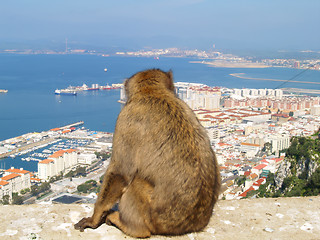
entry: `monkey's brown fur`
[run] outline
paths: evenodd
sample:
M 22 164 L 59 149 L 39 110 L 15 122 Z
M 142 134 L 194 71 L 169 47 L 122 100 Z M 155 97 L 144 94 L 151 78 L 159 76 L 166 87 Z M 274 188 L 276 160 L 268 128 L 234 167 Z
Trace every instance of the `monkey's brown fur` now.
M 175 95 L 173 81 L 171 72 L 166 73 L 156 69 L 136 73 L 124 83 L 128 100 L 118 117 L 114 135 L 112 159 L 105 175 L 99 196 L 95 205 L 93 216 L 88 218 L 84 218 L 76 224 L 75 228 L 81 231 L 88 227 L 96 228 L 104 222 L 116 226 L 128 235 L 135 237 L 148 237 L 152 234 L 171 235 L 178 235 L 201 230 L 206 226 L 212 214 L 212 209 L 218 198 L 221 182 L 216 157 L 211 147 L 207 134 L 190 108 Z M 110 209 L 119 201 L 119 210 L 115 211 Z

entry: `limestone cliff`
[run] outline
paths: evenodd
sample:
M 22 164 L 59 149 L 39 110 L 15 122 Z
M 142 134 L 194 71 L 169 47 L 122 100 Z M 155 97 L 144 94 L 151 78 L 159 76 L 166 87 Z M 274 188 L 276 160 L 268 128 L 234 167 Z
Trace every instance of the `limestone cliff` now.
M 287 157 L 280 165 L 274 177 L 274 185 L 273 192 L 278 196 L 303 196 L 318 195 L 320 192 L 320 156 L 319 152 L 320 148 L 320 140 L 316 138 L 316 139 L 301 137 L 297 137 L 292 140 L 291 145 L 286 153 Z

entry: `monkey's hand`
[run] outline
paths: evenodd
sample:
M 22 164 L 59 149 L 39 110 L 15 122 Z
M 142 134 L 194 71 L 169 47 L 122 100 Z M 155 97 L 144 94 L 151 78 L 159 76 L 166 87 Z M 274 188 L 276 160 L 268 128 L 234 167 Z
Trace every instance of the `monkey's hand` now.
M 93 222 L 93 218 L 91 217 L 87 217 L 89 218 L 84 218 L 78 222 L 78 223 L 74 225 L 74 228 L 77 230 L 81 230 L 79 231 L 83 232 L 85 228 L 90 228 L 97 229 L 95 228 L 99 227 L 99 222 L 98 224 L 94 224 Z

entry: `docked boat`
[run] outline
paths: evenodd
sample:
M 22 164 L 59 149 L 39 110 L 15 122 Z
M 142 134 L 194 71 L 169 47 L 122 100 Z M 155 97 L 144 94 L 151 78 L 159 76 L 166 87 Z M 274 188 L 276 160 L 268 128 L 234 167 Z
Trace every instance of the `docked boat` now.
M 55 92 L 56 95 L 73 95 L 73 96 L 77 95 L 77 92 L 69 89 L 56 89 Z
M 100 86 L 100 89 L 105 90 L 110 90 L 113 88 L 107 84 L 106 86 Z

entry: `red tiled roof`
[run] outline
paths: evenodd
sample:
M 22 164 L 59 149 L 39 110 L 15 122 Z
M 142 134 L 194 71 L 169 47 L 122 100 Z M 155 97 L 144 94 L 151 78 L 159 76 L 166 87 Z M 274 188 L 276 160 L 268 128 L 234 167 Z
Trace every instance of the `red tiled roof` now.
M 260 145 L 258 144 L 254 144 L 250 143 L 242 142 L 241 145 L 246 146 L 260 147 Z
M 50 159 L 47 159 L 40 161 L 39 164 L 50 164 L 48 163 L 53 162 L 55 161 Z
M 250 188 L 246 190 L 246 191 L 239 195 L 239 196 L 244 197 L 246 197 L 249 192 L 255 190 L 253 189 L 255 188 L 251 187 Z
M 258 177 L 258 175 L 254 173 L 252 174 L 250 174 L 251 179 L 254 179 Z
M 8 184 L 10 183 L 6 181 L 1 180 L 3 181 L 0 181 L 0 185 L 3 186 L 7 185 Z
M 71 153 L 77 150 L 73 149 L 69 149 L 67 150 L 60 150 L 56 152 L 49 156 L 49 158 L 57 158 L 62 156 L 66 153 Z
M 15 173 L 11 173 L 13 174 L 10 174 L 6 176 L 2 177 L 2 180 L 7 181 L 17 177 L 20 177 L 20 175 Z
M 260 170 L 266 167 L 268 165 L 264 164 L 261 164 L 256 166 L 252 169 L 255 169 Z
M 49 158 L 57 158 L 61 156 L 65 153 L 64 150 L 60 150 L 56 152 L 49 156 Z
M 20 174 L 18 173 L 23 174 L 30 173 L 30 172 L 26 170 L 14 169 L 9 169 L 5 171 L 7 172 L 16 173 Z
M 42 180 L 38 178 L 30 178 L 31 181 L 35 181 L 40 182 Z

